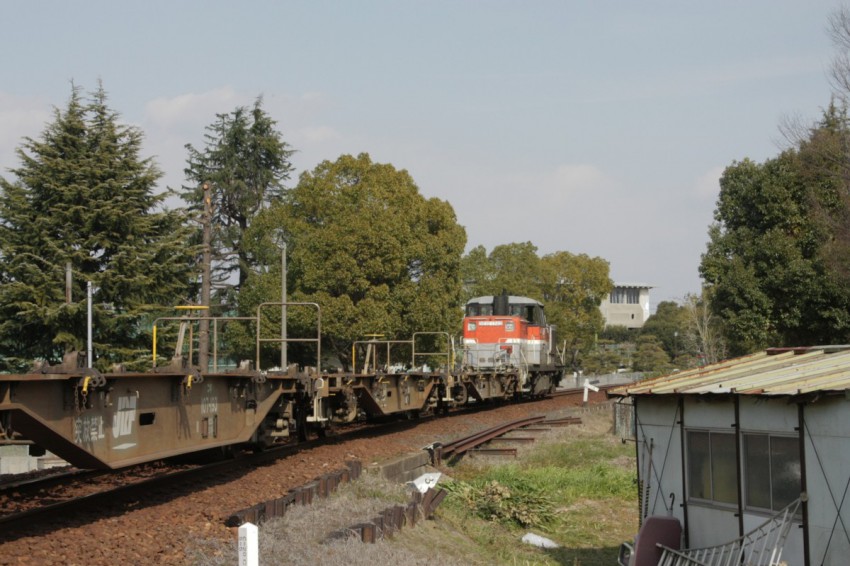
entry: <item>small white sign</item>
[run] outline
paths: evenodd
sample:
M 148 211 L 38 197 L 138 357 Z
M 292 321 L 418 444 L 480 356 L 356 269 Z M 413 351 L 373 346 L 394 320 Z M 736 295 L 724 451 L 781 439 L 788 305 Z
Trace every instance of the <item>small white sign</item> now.
M 239 566 L 258 566 L 259 562 L 258 557 L 258 527 L 251 523 L 245 523 L 238 528 L 238 562 Z

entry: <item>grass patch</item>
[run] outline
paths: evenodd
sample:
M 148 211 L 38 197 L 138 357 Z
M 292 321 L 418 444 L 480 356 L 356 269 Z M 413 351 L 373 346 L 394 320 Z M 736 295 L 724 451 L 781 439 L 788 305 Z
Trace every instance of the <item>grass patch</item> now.
M 328 533 L 369 519 L 386 507 L 409 500 L 408 489 L 366 473 L 358 481 L 343 485 L 331 498 L 315 500 L 312 506 L 294 508 L 283 517 L 260 525 L 260 564 L 352 566 L 381 564 L 406 565 L 528 565 L 607 566 L 616 563 L 618 544 L 635 536 L 638 518 L 633 445 L 624 445 L 610 434 L 611 412 L 599 411 L 582 415 L 583 425 L 551 430 L 529 448 L 522 448 L 517 460 L 467 459 L 448 470 L 438 484 L 450 492 L 431 521 L 421 521 L 413 528 L 405 528 L 393 538 L 371 545 L 352 540 L 326 542 Z M 187 553 L 190 563 L 205 566 L 236 564 L 236 542 L 200 541 Z M 561 545 L 559 549 L 543 549 L 519 542 L 526 532 L 541 534 Z
M 605 413 L 582 416 L 586 424 L 551 434 L 515 461 L 500 464 L 466 460 L 450 471 L 452 479 L 444 484 L 451 493 L 438 512 L 440 516 L 469 537 L 491 564 L 566 564 L 572 566 L 589 566 L 615 563 L 619 543 L 633 537 L 637 529 L 637 509 L 633 447 L 624 445 L 608 433 L 610 414 Z M 558 549 L 540 549 L 519 543 L 526 531 L 541 534 L 561 545 Z

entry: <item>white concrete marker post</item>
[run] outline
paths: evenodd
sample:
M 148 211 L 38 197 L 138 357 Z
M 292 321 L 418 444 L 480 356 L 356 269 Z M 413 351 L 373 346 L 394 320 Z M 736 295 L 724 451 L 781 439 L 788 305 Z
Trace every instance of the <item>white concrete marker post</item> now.
M 238 528 L 238 548 L 239 566 L 258 566 L 259 562 L 258 557 L 258 527 L 250 523 L 245 523 Z
M 589 395 L 588 391 L 593 390 L 594 392 L 598 392 L 599 388 L 591 384 L 588 378 L 585 378 L 583 386 L 584 390 L 583 395 L 583 404 L 587 404 Z

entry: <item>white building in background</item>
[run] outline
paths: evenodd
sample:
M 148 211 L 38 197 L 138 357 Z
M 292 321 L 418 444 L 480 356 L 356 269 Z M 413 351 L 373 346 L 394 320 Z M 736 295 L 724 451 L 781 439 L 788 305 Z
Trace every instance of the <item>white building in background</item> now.
M 624 326 L 631 329 L 641 328 L 650 316 L 650 290 L 653 286 L 641 283 L 615 283 L 614 287 L 608 297 L 601 302 L 600 309 L 607 326 Z

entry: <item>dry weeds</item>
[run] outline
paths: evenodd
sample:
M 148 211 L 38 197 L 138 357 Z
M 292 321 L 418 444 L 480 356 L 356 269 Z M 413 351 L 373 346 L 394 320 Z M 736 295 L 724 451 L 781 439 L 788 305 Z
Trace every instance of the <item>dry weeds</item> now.
M 405 528 L 390 541 L 381 540 L 374 544 L 365 544 L 354 538 L 328 541 L 330 533 L 367 521 L 388 507 L 410 501 L 410 488 L 386 480 L 373 473 L 364 473 L 360 480 L 342 485 L 330 498 L 314 500 L 312 505 L 292 507 L 283 517 L 270 520 L 260 525 L 259 534 L 260 565 L 284 564 L 295 566 L 314 566 L 318 564 L 329 566 L 371 566 L 383 564 L 432 566 L 435 562 L 439 564 L 456 565 L 471 564 L 468 558 L 460 561 L 454 557 L 436 552 L 423 553 L 418 540 L 439 549 L 439 540 L 445 540 L 445 533 L 435 533 L 440 529 L 422 519 L 415 527 Z M 194 565 L 201 566 L 232 566 L 237 558 L 237 542 L 198 541 L 188 554 Z M 430 533 L 439 538 L 428 542 Z

